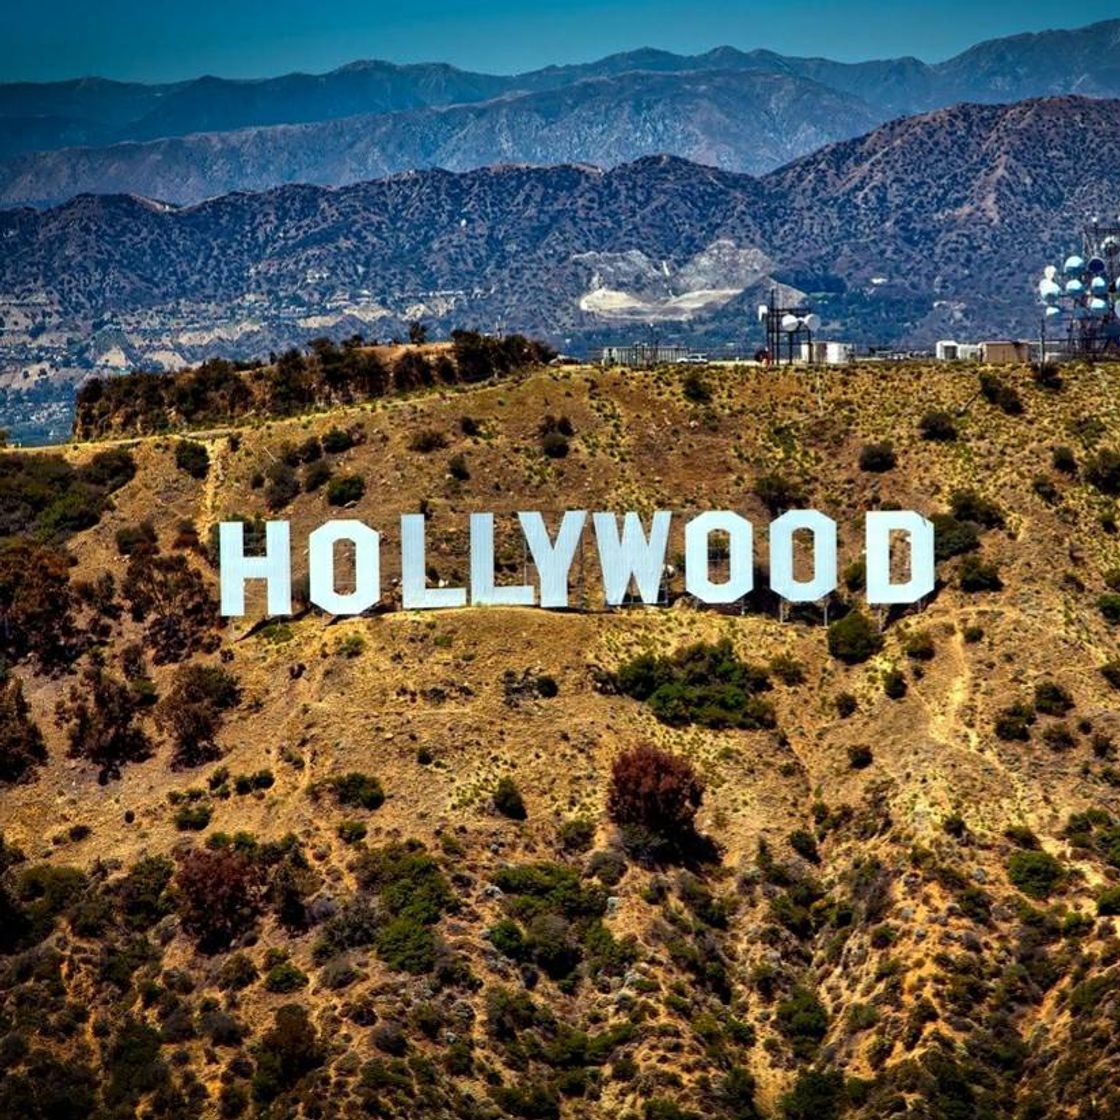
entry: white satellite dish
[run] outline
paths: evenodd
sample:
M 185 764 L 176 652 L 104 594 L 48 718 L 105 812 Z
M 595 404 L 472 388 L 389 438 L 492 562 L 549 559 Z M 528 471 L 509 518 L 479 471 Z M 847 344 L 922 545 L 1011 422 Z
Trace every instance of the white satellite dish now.
M 783 315 L 780 323 L 781 329 L 785 332 L 792 333 L 797 331 L 801 325 L 801 321 L 798 316 L 788 313 Z
M 1108 282 L 1106 278 L 1097 274 L 1090 280 L 1090 291 L 1095 294 L 1101 294 L 1107 291 L 1108 287 Z
M 1064 264 L 1064 270 L 1067 276 L 1079 275 L 1083 270 L 1085 265 L 1083 258 L 1075 254 L 1067 258 Z
M 1051 319 L 1055 318 L 1061 315 L 1061 308 L 1051 305 L 1046 307 L 1044 313 L 1046 318 Z
M 1068 294 L 1075 295 L 1081 294 L 1084 290 L 1084 286 L 1080 280 L 1076 279 L 1069 279 L 1065 285 L 1065 289 Z
M 1057 268 L 1052 264 L 1046 266 L 1044 270 L 1043 275 L 1046 280 L 1053 280 L 1053 279 L 1057 272 Z
M 1089 302 L 1089 308 L 1091 312 L 1100 313 L 1107 311 L 1109 306 L 1108 301 L 1100 298 L 1092 298 Z
M 1039 282 L 1039 292 L 1041 297 L 1046 301 L 1057 299 L 1060 295 L 1062 290 L 1059 284 L 1051 278 L 1045 278 Z
M 758 304 L 757 314 L 759 322 L 766 320 L 769 314 L 769 308 L 767 304 Z
M 809 313 L 802 321 L 806 329 L 811 332 L 815 332 L 819 330 L 821 325 L 821 321 L 820 316 L 814 313 Z

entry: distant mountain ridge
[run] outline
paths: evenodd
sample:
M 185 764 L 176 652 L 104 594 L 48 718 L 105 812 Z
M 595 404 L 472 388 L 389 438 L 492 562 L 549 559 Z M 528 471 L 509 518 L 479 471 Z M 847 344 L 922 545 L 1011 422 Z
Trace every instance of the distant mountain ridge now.
M 1115 206 L 1113 169 L 1120 165 L 1120 102 L 1067 97 L 1002 106 L 966 105 L 888 124 L 859 139 L 838 143 L 760 179 L 661 156 L 603 171 L 588 167 L 504 167 L 463 173 L 415 172 L 339 189 L 294 185 L 259 194 L 233 194 L 183 210 L 127 196 L 84 196 L 46 213 L 27 209 L 0 213 L 0 291 L 56 308 L 59 334 L 83 330 L 108 316 L 138 347 L 195 358 L 214 351 L 254 354 L 318 334 L 358 330 L 383 337 L 419 317 L 437 329 L 500 323 L 560 339 L 645 328 L 650 322 L 742 335 L 751 330 L 753 302 L 776 282 L 814 293 L 832 335 L 927 342 L 945 331 L 1033 334 L 1036 324 L 1032 276 L 1066 247 L 1086 213 Z M 210 320 L 215 327 L 205 338 L 194 324 Z
M 586 163 L 610 167 L 663 151 L 698 162 L 759 175 L 833 141 L 861 134 L 879 121 L 859 99 L 796 76 L 760 71 L 720 71 L 674 75 L 640 71 L 584 80 L 574 85 L 476 104 L 421 108 L 379 115 L 211 133 L 102 148 L 69 149 L 16 158 L 0 166 L 0 205 L 55 203 L 82 193 L 135 193 L 186 205 L 235 190 L 262 190 L 286 182 L 342 186 L 407 170 L 438 167 L 458 172 L 501 163 Z
M 1120 19 L 1076 30 L 1020 35 L 983 43 L 934 66 L 912 58 L 846 63 L 722 47 L 693 57 L 647 49 L 610 56 L 593 63 L 553 67 L 514 76 L 472 74 L 441 63 L 402 66 L 376 61 L 355 63 L 323 75 L 296 74 L 251 81 L 206 77 L 159 87 L 91 79 L 61 83 L 0 85 L 0 205 L 51 204 L 76 194 L 127 191 L 187 204 L 228 191 L 305 181 L 338 185 L 407 169 L 438 166 L 460 171 L 501 161 L 538 163 L 591 162 L 607 166 L 662 152 L 754 174 L 765 173 L 824 144 L 857 136 L 885 120 L 963 102 L 996 103 L 1071 93 L 1104 98 L 1120 95 Z

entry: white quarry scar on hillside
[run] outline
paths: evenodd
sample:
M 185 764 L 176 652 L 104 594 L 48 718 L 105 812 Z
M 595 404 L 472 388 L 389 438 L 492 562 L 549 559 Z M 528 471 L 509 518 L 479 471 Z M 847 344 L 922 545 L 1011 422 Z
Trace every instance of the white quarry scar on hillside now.
M 571 259 L 590 270 L 589 286 L 578 302 L 580 310 L 606 319 L 647 321 L 652 319 L 685 320 L 698 313 L 719 308 L 748 289 L 768 289 L 776 283 L 772 276 L 773 262 L 761 249 L 751 246 L 740 247 L 728 239 L 719 239 L 680 265 L 650 257 L 640 250 L 613 253 L 591 252 L 577 254 Z M 784 298 L 801 299 L 804 293 L 779 284 Z

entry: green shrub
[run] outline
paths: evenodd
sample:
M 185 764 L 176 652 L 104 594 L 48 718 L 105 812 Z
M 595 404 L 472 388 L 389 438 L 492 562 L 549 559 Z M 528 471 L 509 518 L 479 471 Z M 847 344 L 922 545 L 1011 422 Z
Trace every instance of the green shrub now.
M 993 562 L 986 562 L 977 556 L 971 555 L 965 557 L 959 570 L 959 585 L 961 590 L 968 593 L 995 592 L 1003 588 L 998 565 Z
M 175 447 L 175 460 L 177 467 L 195 479 L 204 479 L 209 471 L 209 456 L 206 447 L 200 443 L 188 440 L 178 440 Z
M 1075 453 L 1070 447 L 1062 445 L 1053 448 L 1051 461 L 1054 469 L 1070 476 L 1076 476 L 1078 468 Z
M 121 917 L 125 924 L 133 929 L 143 931 L 153 926 L 172 910 L 172 903 L 167 890 L 174 873 L 174 864 L 164 856 L 150 856 L 141 859 L 129 869 L 128 873 L 115 884 L 114 892 Z
M 788 1040 L 794 1052 L 799 1058 L 810 1059 L 827 1033 L 829 1022 L 827 1013 L 822 1003 L 813 992 L 802 986 L 794 987 L 788 996 L 777 1004 L 775 1011 L 775 1026 Z
M 845 588 L 853 594 L 863 591 L 866 586 L 866 560 L 861 557 L 847 564 L 842 573 L 842 578 Z
M 566 852 L 585 852 L 590 848 L 594 840 L 595 828 L 594 822 L 585 818 L 576 818 L 564 822 L 559 828 L 559 838 L 561 846 Z
M 362 821 L 344 820 L 338 824 L 337 834 L 344 843 L 351 844 L 358 843 L 368 835 L 368 827 Z
M 260 1102 L 267 1103 L 298 1084 L 303 1077 L 324 1063 L 327 1051 L 310 1020 L 306 1009 L 296 1004 L 286 1004 L 275 1011 L 274 1025 L 264 1034 L 256 1051 L 257 1062 L 252 1084 L 254 1097 Z
M 277 963 L 266 974 L 264 985 L 269 992 L 276 993 L 290 993 L 307 986 L 309 977 L 290 961 L 285 960 Z
M 115 539 L 118 553 L 123 556 L 128 556 L 141 548 L 154 549 L 157 545 L 158 538 L 154 527 L 150 520 L 146 520 L 136 525 L 126 526 L 116 530 Z
M 1076 740 L 1067 724 L 1060 722 L 1045 727 L 1042 733 L 1043 741 L 1054 750 L 1068 750 L 1076 745 Z
M 997 716 L 994 728 L 997 738 L 1006 741 L 1027 741 L 1030 737 L 1030 728 L 1036 721 L 1034 709 L 1029 704 L 1015 703 L 1002 710 Z
M 264 497 L 269 510 L 275 512 L 287 506 L 300 493 L 300 485 L 294 469 L 287 463 L 281 460 L 270 464 L 265 473 L 267 481 Z
M 272 770 L 264 769 L 251 774 L 240 774 L 235 776 L 233 780 L 235 793 L 242 796 L 250 794 L 256 791 L 271 788 L 275 780 Z
M 541 436 L 541 449 L 545 456 L 551 459 L 560 459 L 568 457 L 570 447 L 568 437 L 560 431 L 548 431 Z
M 663 1097 L 653 1097 L 646 1101 L 643 1110 L 642 1120 L 702 1120 L 696 1112 L 684 1109 L 673 1100 Z
M 859 457 L 859 466 L 862 471 L 873 473 L 882 473 L 893 469 L 897 464 L 897 456 L 890 442 L 880 442 L 865 445 L 861 450 Z
M 1101 614 L 1107 622 L 1113 625 L 1120 623 L 1120 593 L 1109 592 L 1100 596 L 1097 601 L 1097 605 Z
M 530 952 L 520 925 L 510 919 L 503 919 L 488 929 L 485 936 L 498 952 L 512 960 L 519 961 L 526 960 Z
M 381 807 L 385 800 L 383 788 L 379 780 L 374 776 L 354 771 L 329 779 L 329 784 L 339 804 L 343 806 L 361 808 L 372 811 Z
M 956 440 L 958 435 L 955 421 L 952 415 L 946 411 L 932 410 L 925 413 L 920 420 L 918 427 L 923 439 L 938 442 L 951 442 Z
M 785 684 L 792 687 L 804 682 L 806 678 L 803 664 L 792 655 L 783 653 L 777 655 L 770 660 L 769 665 L 770 672 Z
M 936 652 L 936 648 L 932 638 L 928 631 L 923 630 L 910 635 L 906 640 L 903 646 L 903 651 L 910 659 L 920 661 L 929 661 L 933 659 Z
M 849 763 L 852 769 L 860 770 L 869 767 L 873 761 L 873 756 L 871 748 L 865 745 L 855 745 L 848 748 Z
M 963 838 L 967 832 L 967 825 L 963 817 L 958 813 L 952 813 L 943 819 L 942 824 L 942 829 L 949 835 L 957 839 Z
M 319 460 L 308 465 L 304 470 L 303 485 L 304 491 L 308 493 L 314 492 L 321 488 L 331 480 L 333 473 L 330 464 L 323 460 Z
M 352 448 L 356 441 L 351 433 L 333 426 L 321 439 L 321 444 L 323 451 L 329 454 L 336 454 L 344 452 Z
M 22 681 L 17 676 L 4 681 L 0 679 L 0 785 L 31 781 L 36 775 L 39 767 L 47 761 L 47 753 L 42 734 L 37 724 L 31 719 L 30 708 L 24 696 Z
M 831 623 L 828 628 L 827 638 L 830 654 L 848 664 L 857 664 L 865 661 L 880 651 L 884 644 L 882 636 L 872 621 L 862 611 L 854 610 L 842 618 Z
M 1060 717 L 1069 713 L 1075 706 L 1072 696 L 1066 688 L 1056 682 L 1050 681 L 1045 681 L 1037 683 L 1034 690 L 1034 706 L 1036 711 L 1043 714 Z
M 950 496 L 950 511 L 953 517 L 962 522 L 975 524 L 985 529 L 991 529 L 1003 527 L 1005 523 L 1004 513 L 996 503 L 982 496 L 978 491 L 968 489 L 954 491 Z
M 1017 391 L 1013 386 L 1009 386 L 994 374 L 986 371 L 980 374 L 980 386 L 982 394 L 988 402 L 993 404 L 1007 415 L 1020 415 L 1023 411 L 1022 401 Z
M 1033 850 L 1018 850 L 1010 856 L 1007 863 L 1007 869 L 1010 880 L 1020 891 L 1032 898 L 1039 900 L 1046 900 L 1057 890 L 1064 880 L 1065 873 L 1061 863 L 1049 853 Z
M 435 861 L 418 841 L 408 841 L 403 843 L 396 842 L 361 853 L 355 865 L 355 873 L 362 887 L 376 892 L 386 913 L 393 916 L 404 916 L 424 925 L 434 924 L 453 903 L 453 897 L 443 875 Z
M 447 447 L 448 440 L 446 434 L 442 430 L 431 428 L 417 430 L 411 437 L 408 445 L 411 451 L 427 454 Z
M 578 871 L 567 865 L 545 861 L 538 861 L 533 863 L 503 866 L 494 876 L 494 883 L 508 896 L 507 905 L 512 914 L 526 923 L 543 913 L 555 913 L 571 921 L 602 917 L 606 910 L 606 896 L 600 887 L 583 887 Z
M 1104 494 L 1112 496 L 1120 495 L 1120 452 L 1110 448 L 1102 448 L 1086 460 L 1083 473 L 1086 481 Z
M 505 776 L 498 781 L 493 797 L 494 806 L 500 814 L 510 819 L 521 821 L 527 818 L 527 810 L 522 795 L 512 778 Z
M 766 670 L 740 660 L 728 638 L 714 644 L 698 643 L 685 647 L 668 656 L 643 654 L 620 666 L 614 677 L 619 691 L 647 704 L 658 721 L 674 726 L 697 724 L 705 727 L 754 729 L 771 728 L 775 725 L 773 706 L 758 695 L 771 688 Z
M 754 492 L 772 514 L 780 514 L 801 504 L 804 500 L 804 489 L 796 480 L 776 472 L 771 472 L 757 477 Z
M 834 703 L 838 716 L 843 719 L 847 719 L 857 711 L 858 707 L 858 700 L 854 695 L 848 692 L 842 692 L 837 694 L 834 699 Z
M 977 527 L 971 523 L 960 521 L 952 515 L 936 513 L 930 516 L 935 532 L 935 561 L 940 562 L 977 550 L 980 546 L 980 536 Z
M 789 840 L 792 848 L 804 858 L 813 863 L 820 863 L 820 856 L 816 841 L 812 834 L 806 830 L 800 829 L 790 834 Z
M 1120 886 L 1112 886 L 1104 889 L 1097 897 L 1097 913 L 1101 916 L 1115 916 L 1120 915 Z
M 435 968 L 437 944 L 436 938 L 430 927 L 409 916 L 403 916 L 393 919 L 379 930 L 376 941 L 377 953 L 389 967 L 395 970 L 419 975 L 429 973 Z
M 897 700 L 906 696 L 908 689 L 908 683 L 903 673 L 896 667 L 883 672 L 883 686 L 884 694 L 888 699 Z
M 844 1080 L 841 1073 L 834 1071 L 821 1071 L 809 1069 L 800 1072 L 791 1090 L 782 1096 L 780 1103 L 782 1120 L 839 1120 L 844 1106 Z M 959 1120 L 965 1120 L 962 1112 Z
M 176 813 L 174 820 L 177 829 L 181 831 L 203 831 L 209 824 L 212 817 L 212 809 L 209 805 L 201 804 L 188 804 L 180 807 Z
M 1052 480 L 1047 475 L 1039 474 L 1032 481 L 1032 491 L 1043 501 L 1049 505 L 1057 505 L 1061 499 L 1061 493 Z
M 245 953 L 238 952 L 228 956 L 223 963 L 218 974 L 217 985 L 220 989 L 228 991 L 240 991 L 252 984 L 259 977 L 259 973 L 252 961 Z
M 326 495 L 328 504 L 332 506 L 344 506 L 357 501 L 365 494 L 365 481 L 358 475 L 344 475 L 333 478 L 327 486 Z
M 687 370 L 682 379 L 682 392 L 686 400 L 696 404 L 709 404 L 712 399 L 711 389 L 701 374 L 695 369 Z

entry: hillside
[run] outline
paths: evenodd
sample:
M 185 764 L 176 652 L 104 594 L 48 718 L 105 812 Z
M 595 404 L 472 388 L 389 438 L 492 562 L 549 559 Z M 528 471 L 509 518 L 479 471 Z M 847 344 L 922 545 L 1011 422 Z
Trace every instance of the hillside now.
M 818 379 L 738 369 L 644 375 L 571 367 L 205 432 L 0 456 L 0 532 L 38 540 L 0 551 L 0 615 L 10 676 L 0 691 L 0 765 L 24 770 L 1 797 L 0 1114 L 24 1118 L 280 1116 L 751 1118 L 1088 1118 L 1118 1113 L 1114 1019 L 1120 976 L 1117 914 L 1116 620 L 1117 371 L 1072 368 L 1043 386 L 1028 369 L 858 367 Z M 215 521 L 233 516 L 290 518 L 298 578 L 306 533 L 332 515 L 359 518 L 384 531 L 388 557 L 399 513 L 427 512 L 433 578 L 462 579 L 467 512 L 495 511 L 505 578 L 522 578 L 507 515 L 521 509 L 738 509 L 752 519 L 760 546 L 772 512 L 792 504 L 824 510 L 839 523 L 843 586 L 829 619 L 861 618 L 858 558 L 865 510 L 896 505 L 938 516 L 940 588 L 920 609 L 890 617 L 880 651 L 804 609 L 784 621 L 764 593 L 742 614 L 698 610 L 674 591 L 672 607 L 565 613 L 489 608 L 334 620 L 308 610 L 289 620 L 215 622 L 216 575 L 205 553 Z M 622 817 L 633 769 L 611 777 L 616 759 L 643 743 L 687 761 L 703 784 L 694 830 Z M 644 702 L 638 682 L 651 671 L 676 681 Z M 31 550 L 65 547 L 74 567 Z

